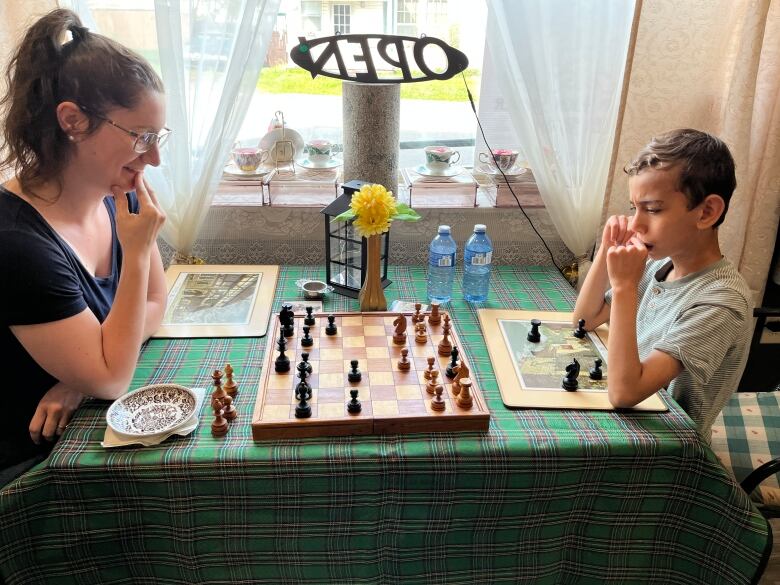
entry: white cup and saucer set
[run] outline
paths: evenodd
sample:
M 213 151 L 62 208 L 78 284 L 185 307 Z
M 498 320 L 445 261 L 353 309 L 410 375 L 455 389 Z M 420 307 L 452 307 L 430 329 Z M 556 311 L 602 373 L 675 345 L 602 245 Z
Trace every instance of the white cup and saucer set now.
M 518 150 L 500 148 L 492 150 L 492 155 L 486 152 L 479 153 L 478 158 L 481 164 L 476 170 L 485 174 L 494 175 L 516 176 L 527 172 L 528 168 L 524 161 L 518 160 L 519 154 Z
M 425 164 L 415 167 L 414 170 L 418 174 L 429 177 L 453 177 L 463 172 L 463 167 L 456 165 L 460 158 L 460 152 L 446 146 L 429 146 L 424 149 L 426 160 Z
M 231 151 L 231 159 L 224 169 L 225 173 L 234 177 L 249 178 L 254 178 L 261 177 L 269 172 L 271 168 L 268 164 L 270 156 L 269 151 L 258 146 L 242 146 L 239 142 L 235 142 Z
M 306 169 L 321 170 L 334 169 L 344 164 L 340 159 L 334 158 L 334 144 L 328 140 L 322 139 L 314 139 L 306 142 L 303 151 L 306 157 L 296 162 L 296 164 Z

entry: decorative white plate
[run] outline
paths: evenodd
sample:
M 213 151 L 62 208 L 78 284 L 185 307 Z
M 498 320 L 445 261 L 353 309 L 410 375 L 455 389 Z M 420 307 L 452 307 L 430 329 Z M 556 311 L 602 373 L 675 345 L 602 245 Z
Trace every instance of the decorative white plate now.
M 484 174 L 501 176 L 501 171 L 494 167 L 487 165 L 481 164 L 474 170 Z M 521 175 L 528 171 L 528 168 L 524 166 L 519 166 L 517 165 L 502 173 L 507 176 L 516 176 Z
M 254 171 L 243 171 L 232 162 L 224 167 L 224 172 L 229 175 L 247 178 L 262 177 L 272 170 L 273 167 L 261 165 L 259 168 Z
M 311 169 L 330 169 L 338 167 L 344 163 L 340 160 L 331 158 L 327 161 L 323 163 L 319 163 L 311 161 L 308 159 L 304 159 L 295 163 L 304 168 Z
M 275 148 L 278 141 L 288 140 L 292 142 L 294 151 L 290 159 L 277 161 L 280 162 L 287 162 L 287 160 L 296 160 L 303 150 L 304 142 L 300 134 L 296 131 L 289 128 L 278 128 L 269 132 L 261 138 L 259 145 L 261 149 L 269 151 L 269 156 L 268 161 L 272 164 L 276 161 L 276 155 Z
M 137 389 L 116 400 L 110 407 L 106 415 L 107 424 L 116 432 L 131 436 L 148 436 L 166 432 L 187 421 L 194 412 L 197 400 L 193 391 L 186 387 L 174 384 L 156 384 Z
M 440 171 L 430 169 L 430 168 L 425 165 L 420 165 L 413 170 L 421 175 L 435 177 L 452 177 L 460 174 L 464 170 L 462 166 L 454 165 Z

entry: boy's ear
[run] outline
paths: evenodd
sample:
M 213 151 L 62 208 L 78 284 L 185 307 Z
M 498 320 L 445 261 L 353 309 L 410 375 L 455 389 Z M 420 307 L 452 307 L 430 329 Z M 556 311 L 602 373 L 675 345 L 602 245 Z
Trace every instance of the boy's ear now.
M 704 229 L 711 228 L 723 214 L 725 209 L 725 203 L 722 197 L 716 194 L 710 194 L 699 204 L 699 218 L 697 223 L 700 229 Z

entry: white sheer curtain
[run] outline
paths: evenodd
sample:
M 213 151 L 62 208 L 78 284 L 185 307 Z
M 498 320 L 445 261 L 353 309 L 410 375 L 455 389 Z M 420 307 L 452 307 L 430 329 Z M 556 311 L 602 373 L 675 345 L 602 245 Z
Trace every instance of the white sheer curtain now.
M 624 70 L 635 4 L 633 0 L 488 0 L 488 51 L 498 74 L 494 78 L 502 97 L 501 104 L 506 110 L 537 181 L 545 205 L 562 240 L 577 257 L 589 252 L 599 222 L 610 162 Z
M 176 2 L 154 0 L 162 75 L 166 86 L 168 123 L 174 131 L 160 168 L 150 173 L 153 185 L 168 215 L 162 235 L 181 255 L 189 255 L 212 200 L 232 144 L 237 135 L 256 87 L 281 0 L 234 0 L 226 2 L 195 0 Z

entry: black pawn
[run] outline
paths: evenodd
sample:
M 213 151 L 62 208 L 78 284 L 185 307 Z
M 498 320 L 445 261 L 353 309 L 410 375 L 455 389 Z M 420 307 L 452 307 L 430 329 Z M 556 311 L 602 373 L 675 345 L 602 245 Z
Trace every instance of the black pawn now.
M 589 375 L 590 379 L 595 380 L 601 380 L 603 375 L 601 368 L 602 364 L 602 360 L 597 358 L 594 362 L 594 367 L 589 370 Z
M 574 330 L 572 334 L 577 338 L 581 339 L 586 336 L 586 331 L 584 327 L 585 325 L 585 319 L 579 319 L 577 329 Z
M 450 354 L 451 358 L 451 361 L 448 365 L 445 371 L 445 375 L 452 380 L 458 373 L 454 370 L 457 366 L 457 362 L 459 354 L 457 347 L 453 346 Z
M 301 340 L 301 347 L 311 347 L 314 342 L 313 338 L 310 335 L 310 327 L 305 325 L 302 329 L 305 336 Z
M 351 360 L 350 364 L 352 368 L 348 375 L 348 382 L 360 382 L 362 379 L 362 375 L 358 368 L 358 364 L 359 364 L 358 360 Z
M 337 334 L 337 327 L 335 324 L 335 316 L 330 314 L 327 318 L 328 324 L 325 329 L 326 335 L 331 336 Z
M 309 362 L 309 353 L 304 351 L 301 355 L 302 364 L 305 364 L 307 373 L 312 375 L 313 370 L 312 366 Z
M 537 343 L 541 340 L 541 336 L 539 330 L 541 323 L 540 319 L 531 319 L 531 329 L 527 335 L 527 340 L 530 342 Z
M 274 367 L 277 373 L 284 373 L 290 371 L 290 362 L 289 358 L 285 355 L 284 351 L 285 351 L 284 347 L 280 347 L 280 355 L 276 358 Z
M 295 397 L 299 398 L 299 402 L 295 409 L 295 418 L 307 418 L 311 417 L 312 412 L 311 407 L 308 403 L 308 396 L 306 392 L 303 392 Z
M 357 399 L 358 395 L 358 389 L 351 389 L 350 392 L 351 400 L 347 404 L 347 409 L 349 413 L 357 413 L 361 412 L 362 408 L 361 402 Z
M 309 326 L 313 326 L 316 322 L 314 317 L 313 316 L 313 307 L 309 306 L 308 305 L 305 309 L 306 313 L 306 317 L 304 319 L 304 324 Z

